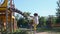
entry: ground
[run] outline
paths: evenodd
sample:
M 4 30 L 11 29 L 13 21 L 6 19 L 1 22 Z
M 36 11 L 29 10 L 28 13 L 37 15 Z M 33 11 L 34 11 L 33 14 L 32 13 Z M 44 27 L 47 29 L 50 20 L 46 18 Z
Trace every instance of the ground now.
M 40 33 L 35 33 L 38 34 L 60 34 L 59 32 L 38 32 Z
M 35 33 L 38 34 L 48 34 L 48 32 L 41 32 L 39 33 Z
M 54 31 L 50 31 L 38 32 L 35 34 L 60 34 L 60 30 L 58 33 L 56 30 L 52 30 Z M 29 34 L 32 34 L 30 33 L 34 34 L 33 33 L 33 30 L 32 33 L 30 29 L 23 28 L 20 28 L 20 30 L 25 30 L 29 31 Z
M 60 34 L 60 32 L 53 32 L 49 31 L 51 32 L 39 32 L 35 34 Z M 30 31 L 29 34 L 33 34 L 33 32 L 31 33 Z

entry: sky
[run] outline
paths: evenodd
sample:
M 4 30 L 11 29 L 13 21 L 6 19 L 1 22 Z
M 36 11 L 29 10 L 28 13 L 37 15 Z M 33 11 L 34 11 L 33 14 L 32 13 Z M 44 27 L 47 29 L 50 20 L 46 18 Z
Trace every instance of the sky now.
M 38 13 L 39 16 L 45 16 L 52 15 L 56 15 L 56 11 L 57 7 L 58 7 L 56 2 L 59 0 L 13 0 L 15 1 L 14 4 L 15 2 L 15 7 L 23 12 L 30 12 L 32 16 L 34 13 Z

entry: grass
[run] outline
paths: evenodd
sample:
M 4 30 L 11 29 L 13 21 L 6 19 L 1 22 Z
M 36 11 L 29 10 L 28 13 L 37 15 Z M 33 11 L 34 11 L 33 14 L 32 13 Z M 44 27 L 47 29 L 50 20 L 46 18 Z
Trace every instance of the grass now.
M 37 28 L 37 33 L 42 32 L 48 32 L 50 34 L 60 34 L 60 28 L 54 27 L 52 29 L 42 28 Z M 12 34 L 21 34 L 30 33 L 30 29 L 24 28 L 19 28 L 21 29 L 17 29 L 17 31 Z
M 60 28 L 54 27 L 52 29 L 44 28 L 37 28 L 37 32 L 44 32 L 48 31 L 55 32 L 60 32 Z

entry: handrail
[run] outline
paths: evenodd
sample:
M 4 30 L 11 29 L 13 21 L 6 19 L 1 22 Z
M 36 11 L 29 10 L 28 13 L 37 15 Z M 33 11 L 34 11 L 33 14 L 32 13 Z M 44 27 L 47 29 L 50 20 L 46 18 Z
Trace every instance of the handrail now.
M 11 8 L 11 11 L 10 8 L 8 8 L 10 11 L 15 12 L 20 14 L 24 16 L 25 17 L 27 17 L 27 14 L 25 14 L 21 11 L 17 9 L 13 8 Z

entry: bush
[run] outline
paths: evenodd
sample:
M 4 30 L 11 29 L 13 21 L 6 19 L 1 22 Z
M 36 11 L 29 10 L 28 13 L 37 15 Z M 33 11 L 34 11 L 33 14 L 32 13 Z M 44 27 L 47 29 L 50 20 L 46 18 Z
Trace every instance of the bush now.
M 26 31 L 22 31 L 18 32 L 14 32 L 13 34 L 28 34 L 28 32 Z
M 16 31 L 16 32 L 11 33 L 13 34 L 28 34 L 28 31 L 24 31 L 19 29 L 17 30 Z

